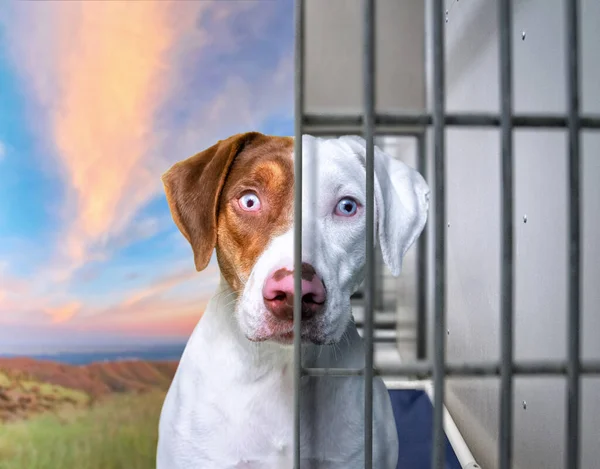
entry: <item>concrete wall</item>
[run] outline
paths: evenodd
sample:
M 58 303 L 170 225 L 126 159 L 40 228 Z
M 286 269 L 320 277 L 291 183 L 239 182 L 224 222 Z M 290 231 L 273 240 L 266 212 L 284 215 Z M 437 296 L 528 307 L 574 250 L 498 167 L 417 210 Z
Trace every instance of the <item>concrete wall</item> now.
M 449 360 L 494 360 L 499 358 L 500 152 L 499 132 L 495 130 L 451 129 L 447 131 L 447 300 L 448 322 L 447 351 Z M 515 177 L 516 264 L 515 359 L 562 359 L 566 358 L 567 292 L 567 139 L 564 131 L 517 130 L 514 139 Z M 514 2 L 514 112 L 564 112 L 566 108 L 564 0 L 522 0 Z M 497 2 L 493 0 L 449 1 L 447 5 L 449 12 L 446 34 L 447 112 L 499 112 Z M 555 469 L 564 468 L 565 380 L 560 378 L 518 378 L 515 383 L 514 434 L 515 467 L 525 469 Z M 582 144 L 583 184 L 583 355 L 587 358 L 600 358 L 600 163 L 600 133 L 584 132 Z M 497 379 L 450 380 L 448 407 L 481 465 L 487 469 L 496 468 L 499 400 L 499 384 Z M 584 112 L 600 113 L 600 1 L 583 0 L 581 4 L 582 84 L 582 106 Z M 600 378 L 583 380 L 582 428 L 582 467 L 588 469 L 600 468 Z M 432 83 L 428 80 L 429 97 Z

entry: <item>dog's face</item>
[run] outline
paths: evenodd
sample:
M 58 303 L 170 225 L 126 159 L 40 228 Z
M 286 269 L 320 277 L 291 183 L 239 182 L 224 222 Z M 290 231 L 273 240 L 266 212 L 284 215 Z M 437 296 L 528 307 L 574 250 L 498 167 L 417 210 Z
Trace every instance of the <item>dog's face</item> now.
M 294 164 L 293 138 L 265 136 L 256 132 L 233 136 L 190 158 L 174 165 L 163 177 L 167 197 L 175 223 L 192 246 L 197 270 L 205 269 L 215 247 L 221 273 L 238 296 L 235 311 L 237 322 L 244 335 L 251 341 L 270 341 L 286 345 L 293 343 Z M 363 281 L 365 258 L 365 141 L 357 137 L 344 137 L 337 139 L 316 139 L 305 135 L 303 142 L 302 262 L 302 338 L 305 343 L 328 344 L 340 340 L 351 317 L 350 296 Z M 429 190 L 423 178 L 415 171 L 375 149 L 375 190 L 376 228 L 384 259 L 394 275 L 399 275 L 403 255 L 423 229 L 427 215 Z

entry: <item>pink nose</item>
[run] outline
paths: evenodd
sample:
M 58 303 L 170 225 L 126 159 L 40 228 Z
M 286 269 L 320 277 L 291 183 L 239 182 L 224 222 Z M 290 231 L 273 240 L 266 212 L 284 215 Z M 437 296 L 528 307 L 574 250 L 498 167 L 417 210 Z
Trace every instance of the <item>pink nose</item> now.
M 265 305 L 270 312 L 277 318 L 281 320 L 293 320 L 294 277 L 293 271 L 283 268 L 276 271 L 269 276 L 266 281 L 263 288 L 263 296 Z M 322 309 L 326 298 L 326 291 L 324 285 L 317 275 L 314 268 L 309 263 L 302 263 L 302 319 L 308 319 L 319 313 Z

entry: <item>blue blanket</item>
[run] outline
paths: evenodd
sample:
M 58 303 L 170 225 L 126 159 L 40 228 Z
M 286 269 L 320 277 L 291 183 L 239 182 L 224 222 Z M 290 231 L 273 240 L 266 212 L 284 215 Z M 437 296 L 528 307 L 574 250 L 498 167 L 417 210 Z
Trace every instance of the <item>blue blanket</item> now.
M 431 469 L 433 410 L 433 406 L 428 396 L 423 390 L 390 390 L 390 394 L 399 437 L 399 460 L 397 469 Z M 446 450 L 446 458 L 445 469 L 461 469 L 460 464 L 447 438 L 445 438 Z

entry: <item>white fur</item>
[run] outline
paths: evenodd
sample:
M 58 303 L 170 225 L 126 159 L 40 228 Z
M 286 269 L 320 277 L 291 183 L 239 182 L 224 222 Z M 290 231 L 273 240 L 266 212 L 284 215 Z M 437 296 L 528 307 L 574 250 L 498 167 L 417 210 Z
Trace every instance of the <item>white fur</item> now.
M 293 266 L 293 233 L 293 229 L 271 241 L 257 261 L 240 296 L 233 292 L 224 278 L 190 338 L 165 401 L 160 419 L 157 469 L 223 469 L 234 468 L 287 469 L 292 467 L 293 448 L 293 348 L 270 341 L 251 342 L 270 333 L 262 295 L 262 287 L 269 273 L 278 268 Z M 327 298 L 323 316 L 308 327 L 307 333 L 333 345 L 303 344 L 303 365 L 309 367 L 337 367 L 358 368 L 364 366 L 364 348 L 351 317 L 350 296 L 362 282 L 365 259 L 365 230 L 364 209 L 353 218 L 338 218 L 332 214 L 339 199 L 350 195 L 365 206 L 365 142 L 359 138 L 320 139 L 303 136 L 303 261 L 312 264 L 326 286 Z M 363 407 L 364 384 L 361 377 L 328 377 L 324 378 L 303 378 L 301 385 L 301 444 L 302 468 L 336 469 L 360 467 L 364 464 Z M 377 230 L 385 261 L 395 275 L 399 275 L 402 257 L 423 229 L 427 215 L 429 190 L 423 178 L 416 172 L 377 149 L 375 155 Z M 388 392 L 380 378 L 374 378 L 374 468 L 395 469 L 398 457 L 398 444 L 395 424 Z

